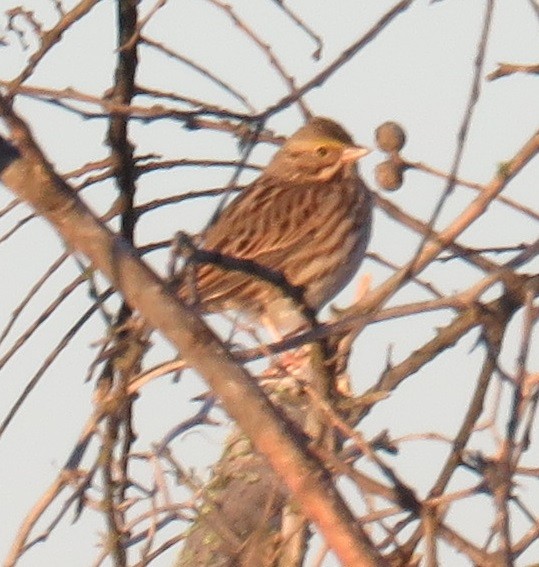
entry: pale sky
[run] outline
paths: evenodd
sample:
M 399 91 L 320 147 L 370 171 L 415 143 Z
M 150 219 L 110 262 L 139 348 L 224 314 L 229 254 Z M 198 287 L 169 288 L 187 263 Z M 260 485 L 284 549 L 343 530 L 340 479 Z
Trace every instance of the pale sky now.
M 447 0 L 433 3 L 419 0 L 322 86 L 304 98 L 313 112 L 342 122 L 358 142 L 373 147 L 373 129 L 386 120 L 398 120 L 409 134 L 403 155 L 448 172 L 454 158 L 458 133 L 470 93 L 476 55 L 486 2 Z M 0 558 L 4 558 L 24 515 L 58 474 L 91 410 L 92 384 L 83 381 L 104 331 L 101 319 L 95 316 L 51 367 L 0 440 Z M 169 1 L 143 32 L 203 65 L 244 94 L 258 112 L 288 93 L 263 53 L 208 1 Z M 309 1 L 286 2 L 325 40 L 321 61 L 311 58 L 316 45 L 284 16 L 275 2 L 239 0 L 230 3 L 270 46 L 299 86 L 317 74 L 396 3 L 385 0 Z M 453 437 L 475 386 L 484 348 L 475 346 L 479 334 L 475 331 L 404 384 L 360 425 L 367 439 L 386 429 L 396 438 L 429 430 Z M 516 75 L 491 82 L 481 81 L 481 94 L 475 110 L 459 176 L 481 184 L 492 178 L 500 164 L 511 157 L 537 129 L 539 78 Z M 115 23 L 113 2 L 102 0 L 82 22 L 70 30 L 39 67 L 28 84 L 59 89 L 70 87 L 99 97 L 110 86 L 114 65 Z M 63 173 L 107 156 L 105 119 L 84 120 L 52 105 L 20 97 L 16 108 L 29 123 L 52 163 Z M 397 364 L 452 319 L 452 313 L 442 312 L 370 326 L 356 342 L 351 370 L 356 394 L 376 382 L 391 350 L 391 360 Z M 4 269 L 0 331 L 35 280 L 63 251 L 60 241 L 43 221 L 33 220 L 0 245 L 0 265 Z M 131 135 L 137 155 L 158 154 L 164 158 L 238 159 L 238 145 L 229 135 L 207 131 L 187 132 L 179 121 L 132 122 Z M 136 405 L 137 450 L 143 451 L 200 407 L 189 400 L 206 389 L 200 380 L 188 374 L 176 385 L 167 376 L 145 387 Z M 4 417 L 38 367 L 77 315 L 91 303 L 81 286 L 5 367 L 1 368 L 0 418 Z M 483 75 L 493 71 L 498 62 L 537 63 L 539 21 L 528 0 L 499 0 L 496 4 Z M 94 565 L 98 532 L 105 530 L 102 518 L 89 510 L 72 526 L 70 513 L 49 539 L 24 555 L 18 566 L 52 565 L 78 567 Z M 186 67 L 171 62 L 147 47 L 141 47 L 138 84 L 197 98 L 238 111 L 247 111 L 238 101 Z M 498 203 L 462 237 L 467 246 L 483 247 L 532 242 L 539 229 L 528 217 Z M 226 185 L 234 174 L 232 168 L 178 168 L 141 177 L 137 199 L 141 203 L 186 191 Z M 140 244 L 168 238 L 177 230 L 200 231 L 218 202 L 201 199 L 147 213 L 140 222 L 136 240 Z M 429 488 L 448 452 L 444 443 L 408 441 L 390 462 L 422 496 Z M 402 190 L 382 195 L 417 217 L 428 221 L 446 183 L 420 172 L 408 172 Z M 377 211 L 370 250 L 401 265 L 414 257 L 419 237 Z M 173 443 L 184 465 L 203 475 L 222 450 L 223 428 L 199 428 Z M 79 272 L 75 263 L 69 259 L 33 300 L 0 350 L 3 357 L 26 328 Z M 472 285 L 481 275 L 460 261 L 433 264 L 422 275 L 448 293 Z M 466 501 L 452 512 L 466 536 L 482 542 L 490 527 L 486 500 L 479 497 L 472 511 Z M 535 159 L 503 194 L 537 211 L 539 164 Z M 27 59 L 14 35 L 3 32 L 8 45 L 0 46 L 0 81 L 16 77 Z M 474 190 L 458 187 L 444 208 L 436 226 L 444 227 L 475 197 Z M 522 330 L 522 317 L 514 317 L 500 362 L 506 371 L 513 372 Z M 100 213 L 105 212 L 116 194 L 108 182 L 90 187 L 82 196 Z M 296 107 L 276 115 L 266 126 L 285 136 L 302 124 Z M 23 1 L 47 27 L 55 20 L 52 0 Z M 0 238 L 29 212 L 23 206 L 0 218 Z M 373 169 L 385 157 L 377 150 L 362 161 L 362 173 L 374 189 Z M 359 272 L 371 274 L 375 287 L 391 273 L 372 261 L 366 261 Z M 392 305 L 427 298 L 410 285 L 393 298 Z M 275 148 L 261 144 L 252 155 L 252 163 L 265 165 Z M 539 428 L 536 423 L 534 445 L 523 462 L 536 466 L 539 459 Z M 443 566 L 466 565 L 461 557 L 445 547 Z M 487 432 L 476 440 L 477 448 L 489 453 L 496 447 Z M 157 252 L 147 258 L 164 275 L 167 255 Z M 174 548 L 152 564 L 158 567 L 170 566 L 178 550 Z M 478 478 L 461 471 L 454 489 L 471 485 Z M 148 366 L 173 353 L 162 346 L 149 356 Z M 537 543 L 517 564 L 539 561 Z M 537 340 L 531 349 L 529 369 L 539 369 Z M 343 306 L 353 300 L 354 283 L 336 301 Z M 0 188 L 0 209 L 13 199 L 9 192 Z M 139 8 L 144 15 L 156 2 L 142 0 Z M 19 4 L 21 0 L 3 0 L 2 11 Z M 181 529 L 177 523 L 163 535 L 169 536 Z M 500 263 L 511 256 L 492 257 Z M 496 287 L 484 299 L 497 296 Z

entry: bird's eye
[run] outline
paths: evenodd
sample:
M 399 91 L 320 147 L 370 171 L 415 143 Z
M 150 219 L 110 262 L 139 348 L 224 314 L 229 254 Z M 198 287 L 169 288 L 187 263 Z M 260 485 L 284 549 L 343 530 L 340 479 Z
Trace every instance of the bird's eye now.
M 327 155 L 329 150 L 328 149 L 326 146 L 318 146 L 316 150 L 317 155 L 318 155 L 321 157 L 323 157 Z

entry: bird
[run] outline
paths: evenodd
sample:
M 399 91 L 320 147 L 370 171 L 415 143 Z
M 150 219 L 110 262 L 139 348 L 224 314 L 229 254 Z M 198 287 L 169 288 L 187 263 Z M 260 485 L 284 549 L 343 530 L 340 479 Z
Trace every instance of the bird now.
M 357 162 L 371 151 L 367 148 L 355 144 L 346 130 L 332 119 L 318 116 L 311 119 L 291 136 L 277 152 L 260 175 L 226 206 L 202 235 L 201 249 L 229 258 L 249 261 L 283 277 L 285 282 L 302 291 L 301 297 L 305 307 L 315 314 L 347 285 L 358 269 L 365 255 L 371 232 L 373 195 L 358 173 Z M 216 263 L 195 262 L 191 269 L 191 277 L 186 277 L 187 267 L 180 273 L 178 293 L 181 299 L 207 313 L 234 311 L 268 327 L 280 336 L 296 330 L 305 324 L 305 318 L 295 299 L 291 298 L 280 285 L 242 269 L 235 269 Z

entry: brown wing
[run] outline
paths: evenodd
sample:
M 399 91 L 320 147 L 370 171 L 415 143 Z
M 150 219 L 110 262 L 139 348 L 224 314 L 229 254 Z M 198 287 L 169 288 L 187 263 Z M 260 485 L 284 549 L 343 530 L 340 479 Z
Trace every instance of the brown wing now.
M 252 260 L 281 273 L 294 285 L 308 285 L 312 278 L 318 279 L 320 285 L 325 283 L 321 280 L 337 268 L 329 259 L 336 248 L 343 246 L 352 249 L 357 247 L 357 238 L 347 238 L 346 234 L 358 224 L 361 209 L 366 207 L 360 196 L 366 191 L 357 176 L 343 184 L 342 180 L 319 184 L 314 183 L 291 185 L 284 188 L 271 178 L 263 177 L 228 205 L 206 234 L 204 248 L 217 251 L 230 256 Z M 221 305 L 229 303 L 240 304 L 245 301 L 253 304 L 263 300 L 269 285 L 261 286 L 260 281 L 241 272 L 221 269 L 213 265 L 199 266 L 197 273 L 197 293 L 208 309 L 212 310 L 211 304 Z M 326 298 L 313 297 L 309 302 L 315 306 Z M 367 220 L 370 227 L 370 213 Z
M 280 258 L 284 258 L 289 250 L 299 245 L 312 230 L 312 217 L 318 206 L 321 194 L 325 188 L 314 184 L 283 187 L 271 179 L 261 179 L 231 203 L 206 233 L 205 248 L 217 250 L 235 257 L 248 258 L 262 263 L 261 258 L 265 258 L 264 265 L 277 269 L 280 267 Z

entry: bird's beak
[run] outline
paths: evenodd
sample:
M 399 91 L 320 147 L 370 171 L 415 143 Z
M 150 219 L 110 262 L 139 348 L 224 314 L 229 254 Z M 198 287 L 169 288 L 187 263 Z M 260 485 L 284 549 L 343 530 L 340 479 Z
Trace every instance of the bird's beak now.
M 368 154 L 372 151 L 370 148 L 366 148 L 361 146 L 349 146 L 344 149 L 342 153 L 341 158 L 342 163 L 352 163 L 357 161 L 362 158 Z

